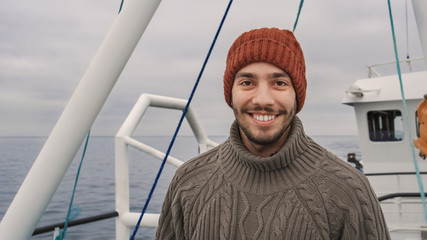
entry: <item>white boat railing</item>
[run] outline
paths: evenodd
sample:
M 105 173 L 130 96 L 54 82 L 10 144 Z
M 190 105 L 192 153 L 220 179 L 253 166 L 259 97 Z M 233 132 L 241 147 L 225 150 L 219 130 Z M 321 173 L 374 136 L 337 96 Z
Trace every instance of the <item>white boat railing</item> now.
M 379 173 L 367 173 L 365 174 L 368 178 L 381 204 L 382 210 L 385 217 L 390 234 L 392 239 L 420 239 L 420 235 L 427 233 L 423 211 L 423 207 L 420 195 L 413 183 L 416 182 L 416 172 L 381 172 Z M 421 172 L 422 175 L 427 174 L 426 172 Z
M 388 61 L 390 62 L 385 62 L 371 65 L 367 66 L 368 70 L 368 78 L 382 77 L 381 76 L 383 75 L 374 69 L 376 68 L 384 66 L 389 66 L 387 65 L 393 66 L 391 65 L 396 65 L 396 61 Z M 405 62 L 407 64 L 409 72 L 412 72 L 412 63 L 416 61 L 423 61 L 424 59 L 424 57 L 419 57 L 417 58 L 410 58 L 404 59 L 399 61 L 399 63 L 403 63 Z
M 129 188 L 130 184 L 129 177 L 129 170 L 128 147 L 130 146 L 142 151 L 160 160 L 164 159 L 166 154 L 133 138 L 132 135 L 137 127 L 148 107 L 152 107 L 165 108 L 179 110 L 184 110 L 187 104 L 187 100 L 148 94 L 142 94 L 136 103 L 115 137 L 115 167 L 116 171 L 115 175 L 116 189 L 116 210 L 118 213 L 116 220 L 116 239 L 129 239 L 130 233 L 130 228 L 135 227 L 139 219 L 140 213 L 130 212 L 130 202 Z M 190 106 L 186 114 L 186 118 L 199 144 L 199 153 L 204 152 L 218 145 L 216 142 L 209 140 L 193 110 Z M 145 213 L 141 221 L 140 226 L 149 227 L 157 227 L 159 214 L 153 213 Z M 168 155 L 167 163 L 177 168 L 184 162 Z

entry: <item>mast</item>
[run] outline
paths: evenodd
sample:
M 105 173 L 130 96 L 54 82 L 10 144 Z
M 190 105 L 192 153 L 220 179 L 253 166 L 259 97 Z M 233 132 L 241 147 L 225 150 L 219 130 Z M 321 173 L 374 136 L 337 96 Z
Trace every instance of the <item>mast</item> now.
M 73 94 L 29 172 L 0 224 L 0 239 L 29 239 L 33 232 L 40 218 L 47 207 L 73 159 L 115 84 L 148 24 L 155 12 L 161 0 L 142 1 L 138 0 L 125 1 L 122 11 L 117 17 Z
M 426 65 L 427 68 L 427 1 L 425 0 L 412 0 L 412 3 L 416 20 L 417 24 L 418 31 L 423 51 L 425 65 Z

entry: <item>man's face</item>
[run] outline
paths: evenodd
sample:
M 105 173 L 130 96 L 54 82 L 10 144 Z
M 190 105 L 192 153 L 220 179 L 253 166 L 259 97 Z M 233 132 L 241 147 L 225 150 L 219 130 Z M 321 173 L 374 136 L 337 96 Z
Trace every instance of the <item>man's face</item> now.
M 287 137 L 286 131 L 295 115 L 296 105 L 296 94 L 290 76 L 283 70 L 271 64 L 265 63 L 252 63 L 241 69 L 236 75 L 232 89 L 232 105 L 234 113 L 240 128 L 243 142 L 248 141 L 260 146 L 270 146 L 280 144 L 280 148 L 283 145 Z

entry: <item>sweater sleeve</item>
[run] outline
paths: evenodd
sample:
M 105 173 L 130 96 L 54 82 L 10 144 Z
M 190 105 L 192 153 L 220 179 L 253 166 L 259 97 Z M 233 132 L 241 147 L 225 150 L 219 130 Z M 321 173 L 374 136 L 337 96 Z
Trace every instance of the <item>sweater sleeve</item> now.
M 179 201 L 176 201 L 177 181 L 177 175 L 175 175 L 170 185 L 167 193 L 164 200 L 160 217 L 156 234 L 156 239 L 161 240 L 185 239 L 184 234 L 182 207 Z
M 328 186 L 326 191 L 330 193 L 326 199 L 329 217 L 331 220 L 331 239 L 340 239 L 344 240 L 357 239 L 378 240 L 376 239 L 386 240 L 390 239 L 389 233 L 381 207 L 376 195 L 367 178 L 357 170 L 336 159 L 335 164 L 329 164 L 324 168 L 328 173 L 328 177 L 324 178 L 324 186 Z
M 163 204 L 155 239 L 162 240 L 168 240 L 175 239 L 183 240 L 192 238 L 193 230 L 190 224 L 189 216 L 195 213 L 191 209 L 194 204 L 195 199 L 198 194 L 200 184 L 205 181 L 206 175 L 213 169 L 213 165 L 216 161 L 216 153 L 219 147 L 217 147 L 194 158 L 189 160 L 178 168 L 170 184 Z
M 366 197 L 367 202 L 359 202 L 355 203 L 359 206 L 353 206 L 351 210 L 347 208 L 349 214 L 345 215 L 341 227 L 341 237 L 338 239 L 347 240 L 355 239 L 355 236 L 358 236 L 358 239 L 363 239 L 374 240 L 378 239 L 385 240 L 389 240 L 390 238 L 387 226 L 385 221 L 384 216 L 379 203 L 373 192 L 368 189 Z M 351 208 L 351 205 L 347 206 Z

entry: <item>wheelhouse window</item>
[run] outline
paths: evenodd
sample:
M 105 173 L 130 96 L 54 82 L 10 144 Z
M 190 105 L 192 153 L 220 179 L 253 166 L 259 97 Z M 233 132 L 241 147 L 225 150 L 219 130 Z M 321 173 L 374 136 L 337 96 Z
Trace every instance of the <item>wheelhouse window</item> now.
M 377 142 L 400 141 L 403 139 L 403 121 L 401 112 L 398 110 L 387 110 L 383 111 L 369 111 L 367 115 L 368 120 L 369 136 L 371 141 Z

